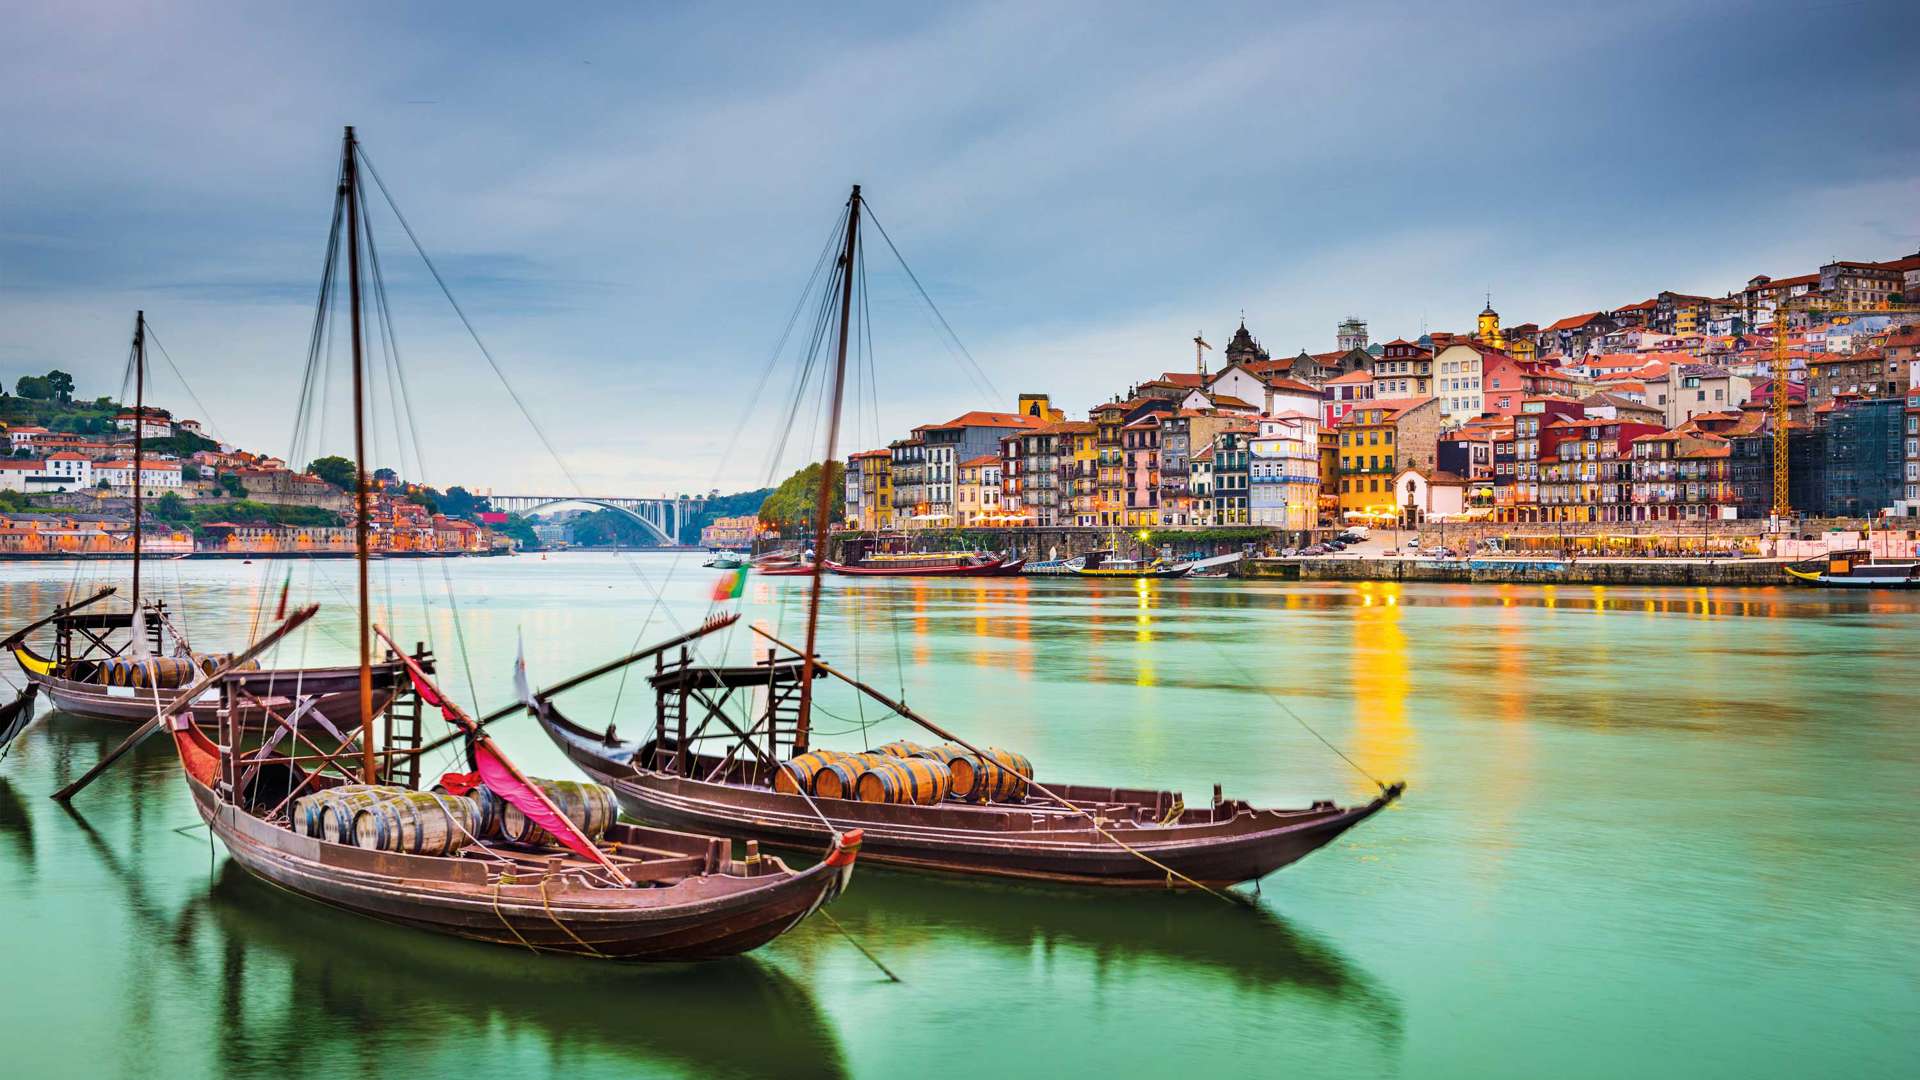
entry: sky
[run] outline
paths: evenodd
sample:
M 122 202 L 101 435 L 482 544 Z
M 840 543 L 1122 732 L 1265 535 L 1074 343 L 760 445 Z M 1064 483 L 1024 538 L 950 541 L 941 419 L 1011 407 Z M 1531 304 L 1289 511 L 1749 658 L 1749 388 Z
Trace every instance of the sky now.
M 1205 4 L 695 5 L 1 3 L 0 379 L 66 369 L 86 396 L 119 391 L 134 310 L 142 308 L 194 396 L 158 361 L 155 398 L 245 448 L 287 454 L 292 440 L 344 124 L 355 124 L 365 150 L 505 376 L 498 377 L 430 282 L 383 203 L 372 209 L 419 440 L 395 433 L 392 400 L 375 401 L 375 458 L 429 483 L 508 493 L 642 496 L 758 486 L 798 466 L 819 443 L 816 397 L 789 413 L 800 349 L 772 352 L 853 182 L 965 348 L 947 342 L 878 238 L 867 233 L 874 349 L 840 444 L 844 452 L 1037 390 L 1075 414 L 1165 370 L 1191 370 L 1196 331 L 1221 348 L 1241 318 L 1275 355 L 1328 350 L 1343 316 L 1366 318 L 1376 340 L 1469 326 L 1488 296 L 1510 325 L 1628 303 L 1667 289 L 1718 296 L 1757 274 L 1805 274 L 1831 258 L 1891 259 L 1920 250 L 1920 5 L 1902 2 L 1517 4 Z M 325 417 L 310 407 L 304 455 L 348 449 L 344 378 L 332 378 Z

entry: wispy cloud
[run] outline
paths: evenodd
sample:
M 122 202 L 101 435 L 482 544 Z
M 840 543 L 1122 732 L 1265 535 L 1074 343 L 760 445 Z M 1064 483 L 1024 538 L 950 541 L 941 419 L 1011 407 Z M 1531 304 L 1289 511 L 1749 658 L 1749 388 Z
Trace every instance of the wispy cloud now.
M 611 7 L 552 15 L 508 4 L 442 9 L 70 5 L 19 12 L 0 41 L 0 115 L 13 166 L 0 192 L 0 356 L 6 378 L 61 365 L 90 389 L 117 386 L 131 309 L 146 306 L 228 437 L 270 450 L 284 445 L 302 367 L 342 124 L 351 122 L 481 333 L 584 485 L 634 492 L 758 483 L 777 435 L 770 406 L 741 422 L 741 405 L 850 184 L 855 180 L 999 390 L 1048 390 L 1076 409 L 1186 363 L 1193 331 L 1225 335 L 1241 311 L 1275 353 L 1328 348 L 1338 318 L 1361 314 L 1381 338 L 1464 325 L 1489 289 L 1508 320 L 1542 319 L 1673 288 L 1719 293 L 1757 272 L 1801 272 L 1834 255 L 1886 257 L 1919 247 L 1920 95 L 1900 46 L 1920 28 L 1913 6 L 1884 2 L 1825 10 L 1818 35 L 1736 3 L 1551 9 L 1529 4 L 970 5 L 815 12 L 778 7 L 702 12 Z M 497 488 L 564 483 L 380 207 L 374 213 L 434 479 Z M 870 440 L 989 403 L 932 330 L 895 269 L 873 248 L 878 392 L 854 412 L 848 436 Z

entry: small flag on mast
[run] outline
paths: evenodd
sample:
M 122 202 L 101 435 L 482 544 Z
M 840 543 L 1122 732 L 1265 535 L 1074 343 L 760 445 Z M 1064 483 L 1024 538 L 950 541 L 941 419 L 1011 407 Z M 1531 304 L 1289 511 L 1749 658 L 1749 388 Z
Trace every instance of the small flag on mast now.
M 749 569 L 743 566 L 735 570 L 725 573 L 716 581 L 711 600 L 717 603 L 740 598 L 743 593 Z

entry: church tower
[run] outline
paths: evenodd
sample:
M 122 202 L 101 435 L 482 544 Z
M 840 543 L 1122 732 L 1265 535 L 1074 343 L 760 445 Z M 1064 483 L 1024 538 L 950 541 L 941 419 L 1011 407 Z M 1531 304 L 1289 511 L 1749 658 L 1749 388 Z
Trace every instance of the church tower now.
M 1243 318 L 1225 350 L 1227 364 L 1249 364 L 1270 359 L 1268 352 L 1258 344 L 1247 329 Z
M 1507 344 L 1498 313 L 1491 308 L 1490 295 L 1487 304 L 1478 317 L 1477 329 L 1474 336 L 1477 341 L 1495 348 L 1504 350 Z

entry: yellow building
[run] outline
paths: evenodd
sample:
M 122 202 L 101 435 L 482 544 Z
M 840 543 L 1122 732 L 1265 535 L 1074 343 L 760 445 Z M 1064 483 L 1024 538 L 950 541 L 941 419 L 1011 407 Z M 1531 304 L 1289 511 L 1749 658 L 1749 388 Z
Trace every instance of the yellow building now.
M 863 532 L 887 531 L 894 528 L 892 505 L 891 452 L 885 448 L 860 453 L 850 456 L 858 465 L 861 497 L 858 527 Z
M 1403 466 L 1433 468 L 1438 439 L 1440 412 L 1437 397 L 1364 401 L 1339 423 L 1339 507 L 1343 517 L 1353 514 L 1376 514 L 1384 521 L 1395 516 L 1394 477 Z
M 1099 425 L 1093 422 L 1074 422 L 1061 425 L 1068 452 L 1064 464 L 1066 491 L 1069 501 L 1060 523 L 1087 526 L 1098 526 L 1101 501 L 1099 490 Z

